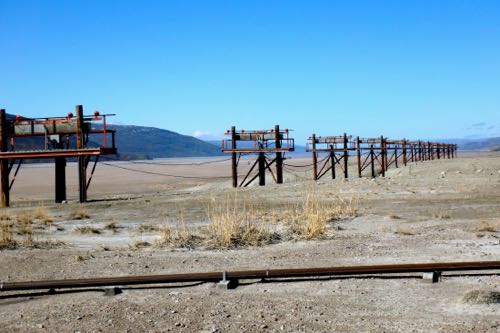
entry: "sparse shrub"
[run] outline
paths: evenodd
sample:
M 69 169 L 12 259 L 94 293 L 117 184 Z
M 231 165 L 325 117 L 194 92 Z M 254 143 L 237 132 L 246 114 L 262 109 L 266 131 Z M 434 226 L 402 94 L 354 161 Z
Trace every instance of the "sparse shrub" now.
M 24 213 L 16 218 L 16 234 L 21 235 L 25 235 L 29 236 L 32 235 L 33 231 L 32 229 L 33 219 L 32 215 L 29 213 Z
M 409 236 L 412 235 L 416 235 L 417 233 L 415 230 L 409 227 L 405 227 L 401 226 L 397 228 L 396 227 L 395 233 L 401 235 L 405 235 Z
M 82 207 L 78 207 L 69 215 L 69 219 L 74 220 L 81 220 L 90 218 L 90 216 L 86 210 Z
M 471 290 L 466 293 L 463 298 L 463 303 L 476 304 L 500 304 L 500 292 L 491 290 Z
M 137 250 L 142 248 L 146 248 L 151 246 L 151 243 L 150 243 L 146 241 L 137 241 L 135 242 L 128 247 L 132 250 Z
M 29 248 L 43 249 L 47 249 L 64 246 L 66 243 L 62 241 L 58 240 L 34 240 L 31 236 L 31 238 L 25 240 L 22 245 Z
M 160 246 L 164 246 L 166 245 L 175 248 L 192 248 L 196 246 L 200 242 L 202 238 L 193 234 L 189 230 L 176 228 L 165 227 L 160 230 L 160 238 L 155 245 Z
M 18 244 L 14 237 L 10 224 L 5 221 L 3 221 L 0 231 L 1 232 L 0 243 L 0 249 L 11 249 L 16 248 Z
M 480 224 L 477 229 L 478 232 L 497 232 L 499 228 L 500 223 L 489 222 L 485 221 L 481 221 Z
M 291 222 L 290 227 L 292 234 L 300 238 L 309 239 L 317 239 L 322 237 L 326 234 L 328 225 L 332 221 L 354 216 L 356 216 L 358 200 L 353 197 L 346 201 L 338 196 L 336 202 L 330 202 L 320 201 L 317 195 L 310 193 L 305 196 L 305 201 L 295 207 L 289 217 Z
M 450 219 L 451 217 L 449 213 L 443 210 L 438 210 L 440 211 L 433 212 L 432 217 L 436 219 L 442 220 L 443 219 Z
M 119 226 L 115 223 L 117 222 L 110 222 L 105 225 L 104 229 L 112 231 L 113 233 L 117 233 L 119 228 Z
M 76 255 L 75 257 L 75 261 L 78 262 L 82 262 L 86 260 L 86 258 L 84 258 L 84 257 L 80 255 Z
M 11 229 L 11 225 L 5 221 L 2 224 L 0 231 L 0 249 L 14 249 L 20 246 L 30 248 L 51 248 L 61 246 L 66 244 L 62 241 L 52 240 L 37 240 L 33 238 L 33 234 L 30 227 L 24 226 L 22 227 L 24 231 L 21 232 L 17 231 L 18 234 L 22 234 L 25 238 L 21 241 L 14 239 L 14 234 Z M 21 221 L 30 225 L 29 219 L 22 219 Z
M 206 229 L 207 233 L 206 242 L 207 246 L 213 248 L 232 248 L 242 246 L 254 246 L 266 244 L 277 238 L 277 235 L 269 230 L 269 224 L 259 223 L 253 221 L 253 210 L 249 208 L 246 204 L 239 202 L 236 196 L 232 198 L 226 197 L 225 200 L 218 201 L 213 198 L 207 207 L 207 216 L 209 223 Z
M 102 231 L 94 227 L 87 226 L 83 226 L 81 227 L 75 228 L 75 232 L 82 234 L 100 234 L 101 232 Z
M 192 248 L 201 241 L 201 237 L 194 235 L 186 226 L 184 218 L 184 214 L 181 209 L 178 214 L 177 222 L 177 226 L 173 228 L 167 226 L 160 229 L 160 239 L 156 243 L 157 246 L 165 246 L 165 245 L 176 248 Z
M 11 220 L 11 218 L 6 211 L 2 211 L 2 213 L 0 215 L 0 221 L 7 221 Z
M 159 231 L 159 228 L 160 227 L 149 224 L 142 224 L 138 227 L 138 231 L 141 233 L 148 232 L 155 232 Z
M 32 215 L 33 219 L 40 220 L 43 224 L 47 225 L 52 223 L 53 221 L 53 219 L 44 207 L 38 207 L 34 209 L 33 208 Z
M 95 257 L 91 254 L 87 254 L 85 255 L 78 255 L 74 256 L 75 261 L 77 262 L 81 262 L 92 259 L 93 258 Z

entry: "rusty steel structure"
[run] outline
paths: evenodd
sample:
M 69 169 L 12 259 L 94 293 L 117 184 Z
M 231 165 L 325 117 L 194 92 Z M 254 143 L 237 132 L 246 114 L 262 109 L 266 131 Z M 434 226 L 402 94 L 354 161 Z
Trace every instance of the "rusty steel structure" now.
M 83 105 L 76 105 L 75 114 L 70 113 L 65 117 L 33 118 L 25 118 L 18 116 L 12 120 L 7 120 L 5 109 L 0 109 L 0 207 L 6 207 L 10 206 L 10 192 L 23 161 L 27 159 L 55 159 L 55 201 L 59 203 L 66 200 L 66 158 L 78 158 L 79 198 L 79 202 L 86 202 L 88 189 L 100 155 L 116 154 L 117 150 L 115 144 L 115 130 L 109 129 L 106 124 L 107 118 L 114 114 L 101 114 L 97 111 L 92 115 L 83 115 Z M 44 146 L 36 150 L 16 150 L 16 139 L 44 137 Z M 87 177 L 87 169 L 93 155 L 95 157 L 94 164 L 91 170 L 90 177 Z M 93 137 L 92 143 L 99 145 L 95 148 L 89 144 L 89 137 Z M 11 170 L 17 164 L 14 174 L 10 178 Z M 100 142 L 95 142 L 95 136 L 101 136 Z M 74 148 L 71 144 L 72 137 L 76 141 Z
M 234 125 L 225 134 L 231 138 L 222 140 L 222 151 L 226 153 L 231 153 L 232 159 L 232 181 L 233 187 L 245 187 L 249 185 L 258 178 L 259 186 L 264 186 L 266 182 L 265 178 L 266 170 L 269 171 L 274 181 L 278 184 L 283 184 L 283 162 L 285 153 L 294 151 L 294 139 L 290 137 L 290 133 L 289 129 L 281 130 L 278 124 L 274 129 L 255 131 L 236 130 Z M 238 185 L 238 165 L 242 154 L 257 154 L 257 158 L 241 182 Z M 275 164 L 276 176 L 272 171 L 271 166 Z M 255 175 L 251 174 L 257 165 L 257 171 Z M 274 158 L 269 156 L 274 154 Z
M 158 275 L 109 277 L 86 278 L 51 280 L 16 282 L 0 282 L 0 291 L 14 291 L 29 290 L 96 287 L 157 284 L 195 282 L 214 282 L 228 280 L 298 278 L 334 276 L 354 276 L 405 273 L 480 271 L 493 271 L 500 270 L 500 261 L 478 261 L 474 262 L 450 262 L 403 264 L 394 264 L 372 265 L 325 267 L 307 268 L 270 269 L 235 271 L 189 273 Z
M 383 136 L 376 138 L 365 138 L 355 137 L 344 133 L 343 135 L 322 137 L 314 134 L 309 138 L 306 147 L 306 151 L 312 153 L 313 179 L 317 180 L 323 177 L 330 171 L 333 179 L 337 177 L 335 168 L 339 168 L 344 178 L 349 178 L 349 158 L 355 153 L 357 168 L 357 176 L 362 177 L 364 171 L 369 168 L 370 177 L 376 177 L 376 168 L 380 168 L 380 173 L 383 177 L 390 166 L 397 168 L 401 165 L 405 166 L 410 162 L 415 162 L 456 157 L 457 148 L 456 144 L 441 143 L 425 141 L 393 140 L 387 138 Z M 319 154 L 327 154 L 322 160 L 318 161 Z

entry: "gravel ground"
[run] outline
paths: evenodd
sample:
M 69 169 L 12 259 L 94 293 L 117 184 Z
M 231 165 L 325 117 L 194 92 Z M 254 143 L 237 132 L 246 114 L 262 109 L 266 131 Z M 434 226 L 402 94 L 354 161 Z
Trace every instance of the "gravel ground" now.
M 265 189 L 254 187 L 238 190 L 238 197 L 261 203 L 263 211 L 278 209 L 303 200 L 305 193 L 314 193 L 328 201 L 356 197 L 358 201 L 358 216 L 331 222 L 327 238 L 319 240 L 284 239 L 265 246 L 212 251 L 203 247 L 188 249 L 171 249 L 152 246 L 135 250 L 131 245 L 139 241 L 153 242 L 160 237 L 156 229 L 139 232 L 140 225 L 162 226 L 174 223 L 181 210 L 188 227 L 203 226 L 206 222 L 206 204 L 211 200 L 222 200 L 233 193 L 227 181 L 211 182 L 162 183 L 162 178 L 126 174 L 134 184 L 142 184 L 141 190 L 125 191 L 122 183 L 113 194 L 109 184 L 101 194 L 102 200 L 83 205 L 89 219 L 75 220 L 68 217 L 80 206 L 73 201 L 61 206 L 39 199 L 39 192 L 31 194 L 21 182 L 14 206 L 3 213 L 13 217 L 31 212 L 35 207 L 42 207 L 54 221 L 43 227 L 34 228 L 36 241 L 62 240 L 67 245 L 51 248 L 20 248 L 0 251 L 0 280 L 9 281 L 145 274 L 152 274 L 270 268 L 313 267 L 343 265 L 485 260 L 500 260 L 500 154 L 461 154 L 459 159 L 431 161 L 390 170 L 385 178 L 311 181 L 309 173 L 289 172 L 283 185 L 269 185 Z M 213 283 L 123 288 L 123 294 L 105 297 L 101 289 L 62 291 L 49 295 L 45 292 L 0 293 L 0 331 L 11 332 L 343 332 L 500 332 L 500 303 L 473 304 L 465 301 L 464 296 L 474 290 L 490 293 L 500 292 L 500 275 L 450 274 L 435 284 L 424 283 L 419 274 L 360 278 L 333 278 L 246 282 L 233 290 L 223 290 Z M 74 231 L 84 225 L 100 230 L 99 234 L 80 234 Z M 23 172 L 50 173 L 51 169 L 38 167 Z M 50 192 L 40 177 L 37 190 Z M 112 221 L 119 227 L 114 231 L 103 228 Z

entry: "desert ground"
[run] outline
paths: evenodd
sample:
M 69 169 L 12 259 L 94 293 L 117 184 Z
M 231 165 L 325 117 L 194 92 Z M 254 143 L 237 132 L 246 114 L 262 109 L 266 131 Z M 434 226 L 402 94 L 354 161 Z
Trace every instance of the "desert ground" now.
M 357 178 L 353 167 L 349 179 L 325 177 L 315 183 L 308 168 L 286 167 L 285 184 L 275 185 L 269 175 L 266 187 L 231 188 L 231 179 L 221 178 L 230 175 L 230 161 L 218 161 L 225 158 L 167 159 L 154 164 L 121 162 L 98 165 L 89 190 L 90 203 L 77 203 L 76 165 L 68 164 L 68 203 L 54 204 L 54 168 L 52 164 L 25 165 L 19 173 L 11 193 L 12 207 L 1 211 L 2 245 L 0 252 L 0 281 L 10 281 L 236 270 L 374 264 L 488 260 L 500 260 L 500 153 L 459 153 L 458 158 L 413 163 L 388 170 L 386 177 Z M 483 275 L 446 273 L 439 283 L 424 283 L 421 274 L 263 281 L 246 281 L 236 289 L 226 290 L 211 283 L 124 287 L 120 295 L 106 297 L 101 289 L 59 290 L 53 295 L 46 292 L 0 292 L 0 331 L 5 332 L 500 332 L 500 275 L 493 273 Z M 292 165 L 306 165 L 312 160 L 306 156 L 287 160 Z M 207 178 L 173 178 L 165 174 Z M 241 173 L 251 165 L 244 158 Z M 482 298 L 469 297 L 474 292 L 481 292 Z M 131 171 L 126 168 L 165 175 Z M 186 165 L 160 165 L 176 163 Z

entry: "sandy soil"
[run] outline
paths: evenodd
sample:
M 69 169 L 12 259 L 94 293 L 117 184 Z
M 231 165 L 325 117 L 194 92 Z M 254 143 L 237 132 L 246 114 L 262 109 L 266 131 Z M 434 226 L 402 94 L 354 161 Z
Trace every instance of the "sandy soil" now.
M 431 161 L 389 170 L 385 178 L 323 179 L 316 183 L 310 180 L 310 172 L 286 172 L 285 184 L 232 190 L 229 179 L 183 179 L 143 174 L 105 165 L 98 166 L 88 196 L 95 201 L 82 205 L 90 217 L 79 221 L 69 216 L 78 209 L 75 172 L 76 166 L 68 167 L 68 204 L 57 205 L 50 202 L 53 192 L 53 168 L 49 165 L 27 166 L 21 170 L 12 193 L 13 207 L 3 211 L 14 219 L 41 206 L 54 221 L 46 225 L 34 221 L 34 241 L 61 240 L 67 244 L 61 247 L 35 249 L 23 247 L 0 251 L 0 281 L 10 281 L 138 274 L 151 274 L 267 268 L 478 260 L 500 260 L 500 153 L 460 154 L 459 159 Z M 271 332 L 500 332 L 500 304 L 468 304 L 462 299 L 469 290 L 500 291 L 500 276 L 493 274 L 483 276 L 447 274 L 439 284 L 423 283 L 420 275 L 383 277 L 312 279 L 266 282 L 251 281 L 233 290 L 222 290 L 211 284 L 159 286 L 155 288 L 126 287 L 121 295 L 105 297 L 100 289 L 55 293 L 0 293 L 0 331 L 11 332 Z M 173 249 L 152 246 L 136 249 L 130 245 L 145 241 L 152 243 L 161 237 L 157 229 L 139 231 L 141 224 L 156 227 L 176 224 L 180 210 L 188 227 L 199 227 L 207 223 L 207 206 L 210 201 L 222 201 L 233 195 L 258 204 L 262 212 L 272 212 L 301 201 L 311 192 L 326 201 L 347 200 L 354 197 L 359 201 L 357 216 L 332 222 L 327 238 L 319 240 L 283 239 L 267 246 L 213 251 L 202 247 L 191 249 Z M 214 177 L 229 175 L 228 161 L 200 166 L 169 166 L 120 163 L 124 167 L 162 173 Z M 90 226 L 100 230 L 99 234 L 88 235 L 75 232 L 81 226 Z M 289 160 L 292 164 L 308 164 L 309 158 Z M 119 227 L 114 231 L 103 228 L 112 221 Z M 208 161 L 179 159 L 177 163 L 194 163 Z

